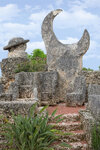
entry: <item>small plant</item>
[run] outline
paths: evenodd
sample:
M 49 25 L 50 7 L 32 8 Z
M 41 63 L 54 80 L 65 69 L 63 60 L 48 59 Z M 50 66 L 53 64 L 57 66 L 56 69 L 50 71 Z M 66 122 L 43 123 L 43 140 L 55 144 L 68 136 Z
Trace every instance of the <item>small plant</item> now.
M 100 150 L 100 125 L 98 125 L 95 123 L 92 129 L 92 146 L 94 150 Z
M 37 114 L 36 111 L 37 103 L 35 103 L 31 108 L 28 115 L 24 116 L 24 117 L 20 115 L 16 116 L 15 117 L 13 113 L 13 123 L 7 122 L 7 123 L 3 125 L 4 130 L 4 134 L 6 138 L 8 141 L 7 145 L 9 145 L 9 150 L 54 150 L 54 148 L 53 143 L 59 139 L 60 137 L 60 131 L 55 129 L 53 129 L 53 125 L 48 124 L 49 120 L 49 117 L 47 112 L 44 113 L 44 111 L 47 107 L 48 106 L 43 107 Z M 57 123 L 61 121 L 63 120 L 59 118 L 62 116 L 61 115 L 57 117 L 58 116 L 54 117 L 56 112 L 57 111 L 54 111 L 51 116 L 52 117 L 56 120 Z M 62 143 L 62 147 L 70 147 L 68 144 Z M 62 136 L 62 133 L 61 134 Z

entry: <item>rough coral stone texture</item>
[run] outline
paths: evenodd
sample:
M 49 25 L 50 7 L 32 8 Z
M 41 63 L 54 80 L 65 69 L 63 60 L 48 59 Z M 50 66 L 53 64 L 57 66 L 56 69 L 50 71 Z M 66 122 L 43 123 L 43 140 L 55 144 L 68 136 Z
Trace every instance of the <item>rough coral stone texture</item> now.
M 16 47 L 12 47 L 9 51 L 8 56 L 8 58 L 17 58 L 15 57 L 27 58 L 27 53 L 25 51 L 27 47 L 26 44 L 22 44 Z
M 8 50 L 9 51 L 8 56 L 8 58 L 12 58 L 15 57 L 13 58 L 17 57 L 26 58 L 27 57 L 27 53 L 25 51 L 27 47 L 26 43 L 30 41 L 28 40 L 24 40 L 24 39 L 20 37 L 16 37 L 16 38 L 11 39 L 8 44 L 8 45 L 4 47 L 4 50 Z
M 2 83 L 0 83 L 0 93 L 1 95 L 4 91 L 4 87 Z
M 74 84 L 73 92 L 71 93 L 67 93 L 66 101 L 66 105 L 69 106 L 74 106 L 79 105 L 80 106 L 84 104 L 85 103 L 86 93 L 86 84 L 84 76 L 79 76 L 77 77 L 76 78 Z
M 33 90 L 33 86 L 31 85 L 21 85 L 19 88 L 19 98 L 32 98 L 34 96 L 33 93 L 34 95 Z
M 59 90 L 60 94 L 59 95 L 63 100 L 66 96 L 66 92 L 72 92 L 74 81 L 77 76 L 77 74 L 81 71 L 82 67 L 82 59 L 83 55 L 87 52 L 88 48 L 89 48 L 90 40 L 89 34 L 87 30 L 85 30 L 82 37 L 77 43 L 73 44 L 64 44 L 59 41 L 56 37 L 53 31 L 53 22 L 54 18 L 63 10 L 58 9 L 57 10 L 51 11 L 45 18 L 42 25 L 42 35 L 45 45 L 47 52 L 47 58 L 48 70 L 55 70 L 58 72 L 59 76 Z
M 100 85 L 92 84 L 90 84 L 88 88 L 88 109 L 89 109 L 96 120 L 100 121 Z
M 34 89 L 37 89 L 37 97 L 40 101 L 44 101 L 48 103 L 48 104 L 52 104 L 56 102 L 58 99 L 56 98 L 58 98 L 57 94 L 58 86 L 58 73 L 54 71 L 50 71 L 52 72 L 23 72 L 16 74 L 15 78 L 15 82 L 11 84 L 10 88 L 9 90 L 11 94 L 12 92 L 13 97 L 20 98 L 34 98 Z
M 15 77 L 15 71 L 18 65 L 18 64 L 28 61 L 28 59 L 27 58 L 23 58 L 19 57 L 17 58 L 7 58 L 2 60 L 1 65 L 2 76 L 7 79 L 11 79 Z
M 100 71 L 83 71 L 82 70 L 81 75 L 84 75 L 86 79 L 87 86 L 90 84 L 99 84 L 100 86 Z
M 92 141 L 91 143 L 92 137 L 91 133 L 92 127 L 93 127 L 96 120 L 95 119 L 89 110 L 81 110 L 80 113 L 80 118 L 83 125 L 83 129 L 86 134 L 86 140 L 88 144 L 88 146 L 87 150 L 93 150 L 92 145 Z

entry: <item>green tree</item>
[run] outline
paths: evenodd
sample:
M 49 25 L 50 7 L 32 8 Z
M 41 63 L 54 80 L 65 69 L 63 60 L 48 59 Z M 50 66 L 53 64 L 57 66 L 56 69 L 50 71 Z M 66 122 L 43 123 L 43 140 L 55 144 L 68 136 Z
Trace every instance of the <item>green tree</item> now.
M 30 56 L 28 57 L 32 59 L 37 58 L 46 58 L 46 54 L 44 54 L 44 52 L 40 49 L 34 49 L 32 53 L 30 53 L 32 54 L 27 56 Z

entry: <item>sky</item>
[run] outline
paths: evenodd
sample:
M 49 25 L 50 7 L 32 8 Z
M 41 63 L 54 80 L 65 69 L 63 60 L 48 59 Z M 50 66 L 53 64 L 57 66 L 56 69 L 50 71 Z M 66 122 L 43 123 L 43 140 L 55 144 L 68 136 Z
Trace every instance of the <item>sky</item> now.
M 84 31 L 84 29 L 87 29 L 90 35 L 90 47 L 86 54 L 84 55 L 83 60 L 83 67 L 91 68 L 95 70 L 98 70 L 98 66 L 100 66 L 100 0 L 0 0 L 0 61 L 2 61 L 2 59 L 7 58 L 8 52 L 3 50 L 3 47 L 7 45 L 10 39 L 14 37 L 22 37 L 25 39 L 29 39 L 30 41 L 27 45 L 27 53 L 32 53 L 33 49 L 39 48 L 43 50 L 46 54 L 46 50 L 42 39 L 41 32 L 41 28 L 42 22 L 45 16 L 51 11 L 57 9 L 63 9 L 63 10 L 55 19 L 53 24 L 53 28 L 56 35 L 59 40 L 63 43 L 69 44 L 77 42 L 81 37 Z

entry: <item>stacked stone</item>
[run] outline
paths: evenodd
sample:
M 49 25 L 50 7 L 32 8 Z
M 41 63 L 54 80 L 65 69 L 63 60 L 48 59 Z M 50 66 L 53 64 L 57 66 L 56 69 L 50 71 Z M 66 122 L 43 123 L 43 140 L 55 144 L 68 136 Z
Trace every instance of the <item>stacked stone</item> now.
M 4 47 L 4 50 L 8 50 L 8 58 L 2 60 L 1 65 L 2 74 L 3 78 L 6 78 L 6 80 L 13 79 L 14 79 L 15 73 L 16 67 L 17 69 L 18 64 L 23 63 L 29 60 L 27 58 L 27 53 L 25 51 L 27 46 L 26 45 L 27 42 L 29 42 L 29 40 L 24 40 L 23 38 L 17 37 L 19 38 L 14 38 L 9 41 L 8 45 Z

